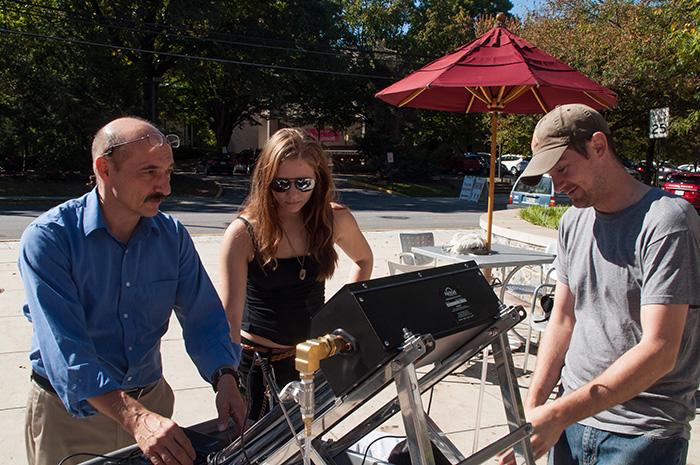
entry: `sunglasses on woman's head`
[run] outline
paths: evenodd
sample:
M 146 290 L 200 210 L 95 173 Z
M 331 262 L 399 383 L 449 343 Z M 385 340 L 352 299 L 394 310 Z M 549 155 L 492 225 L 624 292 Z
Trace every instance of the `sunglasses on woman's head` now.
M 289 190 L 293 184 L 296 189 L 302 192 L 307 192 L 312 190 L 315 186 L 315 178 L 304 178 L 274 178 L 271 183 L 271 189 L 276 192 L 280 193 L 285 192 Z

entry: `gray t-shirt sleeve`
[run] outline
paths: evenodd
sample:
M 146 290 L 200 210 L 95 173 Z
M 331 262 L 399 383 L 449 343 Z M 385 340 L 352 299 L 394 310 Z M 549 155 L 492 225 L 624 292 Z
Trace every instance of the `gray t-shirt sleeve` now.
M 693 243 L 689 230 L 669 234 L 648 245 L 643 251 L 642 264 L 642 283 L 641 306 L 655 304 L 691 304 L 691 293 L 697 293 L 694 272 L 691 262 Z

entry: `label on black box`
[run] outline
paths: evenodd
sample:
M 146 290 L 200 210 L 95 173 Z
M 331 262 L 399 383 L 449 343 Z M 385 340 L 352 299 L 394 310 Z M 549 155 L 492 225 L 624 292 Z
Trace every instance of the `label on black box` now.
M 445 287 L 443 292 L 445 305 L 454 315 L 458 323 L 472 319 L 474 315 L 470 310 L 471 306 L 465 297 L 452 287 Z

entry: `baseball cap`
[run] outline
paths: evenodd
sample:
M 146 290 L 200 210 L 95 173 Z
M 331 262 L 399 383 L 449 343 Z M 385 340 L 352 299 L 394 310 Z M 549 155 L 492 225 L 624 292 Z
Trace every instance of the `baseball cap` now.
M 610 135 L 610 129 L 602 115 L 592 108 L 583 104 L 565 104 L 557 107 L 548 113 L 537 123 L 533 136 L 533 156 L 522 175 L 523 181 L 537 183 L 540 176 L 552 169 L 569 146 L 574 142 L 588 139 L 594 133 L 599 131 Z

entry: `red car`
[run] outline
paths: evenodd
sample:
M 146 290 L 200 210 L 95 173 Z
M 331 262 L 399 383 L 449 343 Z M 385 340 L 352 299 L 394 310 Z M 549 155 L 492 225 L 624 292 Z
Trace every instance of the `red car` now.
M 480 162 L 479 156 L 477 153 L 465 152 L 466 153 L 454 155 L 449 161 L 449 166 L 451 170 L 459 174 L 479 175 L 482 170 L 482 166 Z
M 675 171 L 668 175 L 667 181 L 663 185 L 663 189 L 674 194 L 682 197 L 690 202 L 700 214 L 700 173 L 696 173 L 680 171 Z

